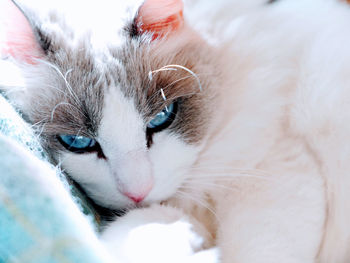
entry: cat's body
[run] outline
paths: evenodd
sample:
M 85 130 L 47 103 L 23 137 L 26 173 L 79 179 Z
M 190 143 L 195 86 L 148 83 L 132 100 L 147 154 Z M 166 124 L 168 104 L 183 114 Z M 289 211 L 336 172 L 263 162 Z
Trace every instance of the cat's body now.
M 12 96 L 33 123 L 42 122 L 43 141 L 54 157 L 86 190 L 100 204 L 114 208 L 125 208 L 136 202 L 147 204 L 165 201 L 168 206 L 156 206 L 134 211 L 107 227 L 103 239 L 120 261 L 201 262 L 219 260 L 215 250 L 208 250 L 192 255 L 193 251 L 218 247 L 221 262 L 301 262 L 341 263 L 350 261 L 350 208 L 349 147 L 348 138 L 350 131 L 348 72 L 350 61 L 349 35 L 345 33 L 350 23 L 350 9 L 346 4 L 335 1 L 284 1 L 268 5 L 256 0 L 256 5 L 243 6 L 245 15 L 230 22 L 228 9 L 206 21 L 200 23 L 194 8 L 185 13 L 198 32 L 185 25 L 171 24 L 164 37 L 162 31 L 152 32 L 161 36 L 159 40 L 143 34 L 139 24 L 126 19 L 126 27 L 117 42 L 104 49 L 93 49 L 87 40 L 74 46 L 66 43 L 52 26 L 54 36 L 45 55 L 39 54 L 40 63 L 28 59 L 34 65 L 20 65 L 27 80 L 28 90 L 24 97 L 17 93 Z M 59 134 L 77 134 L 96 138 L 102 150 L 94 148 L 92 153 L 79 154 L 66 151 L 56 139 Z M 147 126 L 154 115 L 175 99 L 179 97 L 175 121 L 165 129 L 150 135 Z M 151 10 L 145 4 L 134 21 L 147 21 L 147 11 Z M 194 231 L 205 238 L 203 245 L 193 233 L 186 221 L 194 225 Z M 11 56 L 28 60 L 27 51 Z M 178 1 L 171 1 L 174 9 L 178 8 Z M 207 37 L 212 44 L 207 44 L 200 36 Z M 190 71 L 195 72 L 200 79 L 199 83 Z M 163 224 L 149 229 L 151 223 Z M 134 248 L 138 256 L 129 256 Z M 34 105 L 24 100 L 41 102 Z M 137 238 L 129 239 L 131 231 Z M 187 70 L 174 65 L 186 66 Z

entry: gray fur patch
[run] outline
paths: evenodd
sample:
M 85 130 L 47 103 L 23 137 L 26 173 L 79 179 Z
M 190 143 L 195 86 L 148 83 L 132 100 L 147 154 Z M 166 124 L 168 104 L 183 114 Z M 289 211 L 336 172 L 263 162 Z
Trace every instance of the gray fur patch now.
M 220 73 L 214 71 L 214 63 L 210 54 L 214 52 L 201 41 L 180 43 L 172 48 L 159 48 L 159 46 L 167 47 L 171 46 L 167 42 L 172 40 L 159 40 L 159 42 L 151 43 L 146 40 L 142 40 L 128 39 L 123 47 L 115 48 L 110 48 L 111 54 L 123 64 L 122 71 L 118 75 L 118 82 L 119 86 L 126 97 L 132 97 L 138 110 L 143 117 L 146 123 L 173 101 L 177 101 L 179 106 L 178 113 L 174 122 L 168 129 L 173 133 L 179 134 L 181 138 L 188 143 L 195 143 L 201 140 L 205 132 L 207 123 L 210 116 L 213 95 L 213 91 L 210 87 Z M 150 72 L 161 68 L 167 65 L 175 65 L 184 66 L 197 74 L 201 82 L 203 90 L 200 91 L 197 80 L 190 74 L 187 71 L 179 69 L 159 72 L 153 76 L 151 81 L 149 77 Z M 166 101 L 162 95 L 161 90 L 163 91 Z
M 31 87 L 30 110 L 26 113 L 31 122 L 36 125 L 43 139 L 44 146 L 52 153 L 64 149 L 55 137 L 59 134 L 68 134 L 95 137 L 101 121 L 105 91 L 110 88 L 120 88 L 125 96 L 133 99 L 136 106 L 146 124 L 166 106 L 174 101 L 178 102 L 178 112 L 175 120 L 167 130 L 176 134 L 186 142 L 190 144 L 198 143 L 205 134 L 213 104 L 212 100 L 215 96 L 211 87 L 219 73 L 215 69 L 213 50 L 197 37 L 182 36 L 166 38 L 162 40 L 150 41 L 151 36 L 132 36 L 125 30 L 120 34 L 125 40 L 123 46 L 109 46 L 105 52 L 95 51 L 89 43 L 89 34 L 75 46 L 69 43 L 74 35 L 58 18 L 52 15 L 51 22 L 62 26 L 67 35 L 45 32 L 41 25 L 36 23 L 36 31 L 42 46 L 46 47 L 46 56 L 42 62 L 47 69 L 47 77 L 41 87 Z M 203 90 L 200 92 L 197 80 L 186 71 L 180 69 L 169 71 L 159 72 L 150 79 L 149 73 L 170 64 L 175 64 L 183 66 L 196 73 L 201 82 Z

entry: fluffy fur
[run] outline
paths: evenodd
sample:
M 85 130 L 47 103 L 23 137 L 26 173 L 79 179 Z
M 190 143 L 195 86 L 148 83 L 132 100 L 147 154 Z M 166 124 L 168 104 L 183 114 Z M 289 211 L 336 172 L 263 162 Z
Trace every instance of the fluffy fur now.
M 350 23 L 350 12 L 348 4 L 331 0 L 309 0 L 297 1 L 283 0 L 268 4 L 262 1 L 248 1 L 244 4 L 233 1 L 221 8 L 199 1 L 188 2 L 185 11 L 186 23 L 177 32 L 168 32 L 160 39 L 154 39 L 152 34 L 137 32 L 134 22 L 140 3 L 120 10 L 120 17 L 126 17 L 116 31 L 115 40 L 102 48 L 99 34 L 93 32 L 87 35 L 61 30 L 67 26 L 57 15 L 51 15 L 48 23 L 36 18 L 34 27 L 40 40 L 47 44 L 46 54 L 34 66 L 15 61 L 24 72 L 27 89 L 16 93 L 12 88 L 10 95 L 27 115 L 29 120 L 39 125 L 44 144 L 51 154 L 98 203 L 113 208 L 128 208 L 134 205 L 124 192 L 135 192 L 146 196 L 142 205 L 164 201 L 163 205 L 130 212 L 126 217 L 111 224 L 102 237 L 116 257 L 128 262 L 138 262 L 140 258 L 131 256 L 128 249 L 115 249 L 126 244 L 132 248 L 148 244 L 150 252 L 164 235 L 171 241 L 177 240 L 181 228 L 181 249 L 174 243 L 168 242 L 178 261 L 196 262 L 197 251 L 203 249 L 208 262 L 308 262 L 341 263 L 350 261 L 350 239 L 348 190 L 350 186 L 348 171 L 350 151 L 348 143 L 349 97 L 347 71 L 350 65 L 349 36 L 344 33 Z M 144 127 L 152 117 L 166 106 L 160 88 L 170 102 L 179 98 L 179 112 L 174 122 L 168 129 L 154 135 L 148 145 Z M 68 133 L 94 137 L 100 143 L 105 159 L 95 154 L 78 155 L 67 151 L 57 142 L 56 135 Z M 197 80 L 185 70 L 159 72 L 150 78 L 149 73 L 170 64 L 182 65 L 198 75 L 203 91 L 199 92 Z M 154 227 L 153 223 L 159 224 L 157 238 L 138 243 Z M 165 255 L 153 253 L 139 255 L 161 262 L 170 261 Z M 205 16 L 208 10 L 216 10 L 215 15 Z M 204 250 L 217 246 L 221 256 L 214 250 Z M 197 241 L 203 236 L 205 243 Z M 236 7 L 235 12 L 227 11 Z M 130 238 L 135 233 L 136 239 Z

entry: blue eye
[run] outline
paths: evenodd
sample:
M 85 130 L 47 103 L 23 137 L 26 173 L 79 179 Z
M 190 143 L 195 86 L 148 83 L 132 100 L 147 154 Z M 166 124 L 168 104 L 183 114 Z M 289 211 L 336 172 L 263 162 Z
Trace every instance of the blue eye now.
M 175 103 L 173 103 L 171 104 L 165 108 L 160 112 L 148 123 L 147 127 L 155 132 L 162 130 L 168 127 L 174 121 L 176 114 L 177 108 L 177 104 Z
M 64 147 L 70 151 L 78 153 L 82 153 L 94 151 L 97 145 L 97 143 L 94 139 L 82 136 L 72 135 L 58 135 L 58 137 L 57 137 L 59 141 Z

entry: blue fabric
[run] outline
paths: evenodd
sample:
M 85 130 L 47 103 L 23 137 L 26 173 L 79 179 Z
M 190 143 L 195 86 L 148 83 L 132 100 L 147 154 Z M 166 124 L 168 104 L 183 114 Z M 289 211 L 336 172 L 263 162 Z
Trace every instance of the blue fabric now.
M 30 128 L 0 94 L 0 263 L 15 263 L 71 263 L 76 262 L 81 263 L 110 262 L 107 254 L 99 242 L 94 231 L 93 217 L 84 215 L 74 200 L 77 200 L 69 192 L 69 186 L 57 169 L 47 163 L 44 152 Z

